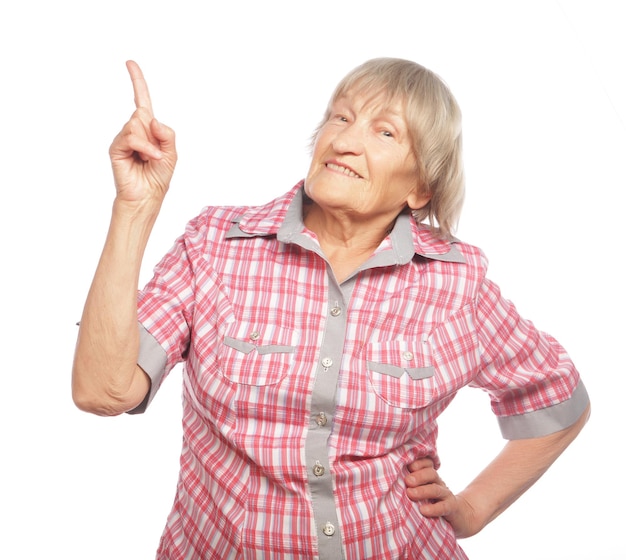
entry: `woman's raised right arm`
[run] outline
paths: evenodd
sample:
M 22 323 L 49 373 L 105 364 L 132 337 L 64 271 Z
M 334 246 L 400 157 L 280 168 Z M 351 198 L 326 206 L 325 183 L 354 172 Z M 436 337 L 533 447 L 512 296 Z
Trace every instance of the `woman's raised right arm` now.
M 154 118 L 149 91 L 141 70 L 135 62 L 129 61 L 127 66 L 133 85 L 136 109 L 132 116 L 115 138 L 109 150 L 115 180 L 116 192 L 108 234 L 83 311 L 74 358 L 72 377 L 72 395 L 77 408 L 100 415 L 116 415 L 133 409 L 142 402 L 150 388 L 150 381 L 147 375 L 137 364 L 139 348 L 139 334 L 137 318 L 137 290 L 142 260 L 149 236 L 170 183 L 177 158 L 174 132 Z

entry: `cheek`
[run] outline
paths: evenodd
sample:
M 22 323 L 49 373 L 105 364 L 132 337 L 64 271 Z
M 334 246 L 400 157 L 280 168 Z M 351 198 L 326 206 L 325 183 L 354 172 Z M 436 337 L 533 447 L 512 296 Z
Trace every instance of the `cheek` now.
M 394 169 L 391 169 L 387 177 L 392 179 L 396 182 L 412 187 L 417 185 L 419 182 L 417 168 L 416 164 L 406 158 L 402 158 L 398 157 Z
M 308 172 L 307 177 L 311 177 L 313 175 L 321 168 L 323 160 L 323 156 L 325 149 L 326 144 L 323 137 L 321 131 L 317 137 L 315 142 L 312 147 L 311 152 L 311 158 Z
M 305 180 L 305 188 L 307 183 L 312 182 L 315 178 L 315 177 L 319 172 L 320 168 L 319 159 L 315 150 L 314 150 L 312 154 Z
M 305 191 L 307 191 L 307 186 L 309 182 L 313 179 L 314 171 L 313 159 L 310 164 L 306 175 L 305 182 Z
M 327 125 L 320 127 L 314 142 L 312 145 L 312 156 L 314 157 L 320 153 L 328 148 L 331 143 L 332 139 L 332 135 Z

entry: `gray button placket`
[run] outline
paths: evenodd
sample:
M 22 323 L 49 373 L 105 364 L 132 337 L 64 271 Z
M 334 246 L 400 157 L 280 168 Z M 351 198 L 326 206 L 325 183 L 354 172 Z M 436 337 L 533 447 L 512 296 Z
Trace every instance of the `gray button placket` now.
M 344 283 L 340 288 L 332 278 L 329 282 L 328 307 L 327 318 L 311 400 L 309 427 L 305 447 L 309 485 L 312 496 L 312 501 L 319 546 L 320 559 L 343 559 L 341 532 L 333 492 L 333 477 L 330 466 L 328 447 L 328 439 L 332 430 L 335 411 L 335 395 L 346 331 L 346 314 L 345 309 L 355 282 L 354 278 Z

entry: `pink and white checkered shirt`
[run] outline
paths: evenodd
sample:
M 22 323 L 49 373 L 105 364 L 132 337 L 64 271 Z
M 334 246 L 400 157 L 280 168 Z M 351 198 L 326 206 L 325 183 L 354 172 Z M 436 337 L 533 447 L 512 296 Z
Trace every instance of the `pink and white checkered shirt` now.
M 406 465 L 420 456 L 436 457 L 437 418 L 462 386 L 473 385 L 489 392 L 505 438 L 540 436 L 569 426 L 582 412 L 588 399 L 578 374 L 561 345 L 523 319 L 485 276 L 487 265 L 481 251 L 467 244 L 439 240 L 405 213 L 368 261 L 339 286 L 314 236 L 302 224 L 302 182 L 285 195 L 262 207 L 209 207 L 188 224 L 186 231 L 156 268 L 154 278 L 138 296 L 142 339 L 139 363 L 152 378 L 152 389 L 139 413 L 153 397 L 166 374 L 183 360 L 183 445 L 178 489 L 157 554 L 158 559 L 438 559 L 466 559 L 447 521 L 424 518 L 405 494 Z

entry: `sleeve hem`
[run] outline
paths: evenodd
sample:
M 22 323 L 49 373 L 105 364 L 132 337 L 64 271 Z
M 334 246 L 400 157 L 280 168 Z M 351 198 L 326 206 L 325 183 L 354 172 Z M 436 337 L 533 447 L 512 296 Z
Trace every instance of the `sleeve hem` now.
M 151 381 L 151 387 L 143 402 L 138 406 L 127 413 L 129 414 L 139 414 L 144 413 L 156 394 L 164 377 L 167 361 L 167 355 L 165 351 L 152 334 L 147 331 L 143 325 L 139 322 L 140 346 L 138 364 L 146 373 L 149 377 Z
M 569 399 L 553 406 L 523 414 L 498 418 L 501 432 L 504 438 L 509 440 L 522 439 L 545 436 L 568 427 L 578 420 L 589 403 L 589 397 L 583 382 L 580 381 Z

